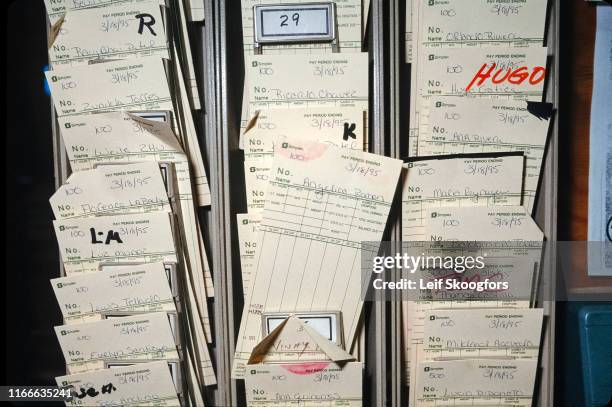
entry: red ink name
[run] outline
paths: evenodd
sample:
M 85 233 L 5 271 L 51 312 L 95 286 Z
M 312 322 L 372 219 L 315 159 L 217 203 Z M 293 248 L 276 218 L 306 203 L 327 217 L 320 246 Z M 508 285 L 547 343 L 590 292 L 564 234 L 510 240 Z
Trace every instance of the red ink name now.
M 515 69 L 511 68 L 505 69 L 499 67 L 496 71 L 497 64 L 495 63 L 490 64 L 484 63 L 475 75 L 465 90 L 468 91 L 475 85 L 479 87 L 486 83 L 488 79 L 494 84 L 500 84 L 506 82 L 515 85 L 519 85 L 528 80 L 528 83 L 532 85 L 536 85 L 544 80 L 546 75 L 546 68 L 541 66 L 537 66 L 530 70 L 525 66 L 519 67 Z

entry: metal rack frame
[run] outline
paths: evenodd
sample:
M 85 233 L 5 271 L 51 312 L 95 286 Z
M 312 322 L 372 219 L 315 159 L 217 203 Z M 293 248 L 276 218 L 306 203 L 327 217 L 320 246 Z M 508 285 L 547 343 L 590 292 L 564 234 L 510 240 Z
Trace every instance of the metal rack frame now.
M 203 45 L 207 65 L 202 82 L 205 88 L 207 143 L 212 164 L 209 173 L 214 201 L 211 213 L 215 220 L 211 232 L 216 238 L 211 239 L 216 296 L 214 309 L 216 330 L 218 388 L 215 399 L 216 405 L 231 406 L 243 401 L 241 393 L 242 385 L 230 377 L 232 358 L 242 302 L 236 295 L 235 276 L 240 263 L 233 243 L 237 241 L 233 215 L 238 211 L 231 204 L 239 202 L 230 183 L 242 185 L 230 172 L 234 170 L 241 174 L 241 161 L 237 145 L 242 77 L 236 77 L 242 72 L 235 65 L 236 30 L 234 8 L 223 0 L 206 0 L 206 21 L 204 38 L 214 42 Z M 407 83 L 408 67 L 403 61 L 404 42 L 402 24 L 405 0 L 372 0 L 370 4 L 368 39 L 371 68 L 370 129 L 372 152 L 398 158 L 405 157 L 406 143 L 402 140 L 407 114 L 399 99 L 408 91 L 401 86 Z M 401 319 L 399 302 L 376 302 L 367 304 L 364 312 L 368 317 L 366 324 L 366 383 L 369 406 L 398 406 L 404 404 L 407 396 L 402 380 L 401 355 Z M 555 120 L 545 163 L 536 220 L 544 232 L 547 240 L 554 241 L 556 237 L 557 197 L 557 124 Z M 553 406 L 555 302 L 543 301 L 540 306 L 544 308 L 547 322 L 542 351 L 538 406 Z M 552 0 L 549 6 L 547 37 L 550 60 L 547 100 L 558 107 L 558 72 L 559 0 Z M 391 240 L 400 240 L 400 216 L 384 238 Z
M 236 40 L 241 41 L 235 17 L 235 8 L 240 2 L 217 0 L 204 0 L 205 24 L 192 27 L 201 44 L 194 43 L 193 49 L 200 52 L 199 67 L 201 92 L 204 108 L 199 117 L 212 197 L 212 207 L 203 214 L 215 288 L 215 298 L 213 303 L 214 347 L 212 354 L 218 381 L 217 388 L 207 388 L 207 403 L 218 406 L 236 406 L 244 401 L 243 384 L 231 378 L 231 368 L 243 299 L 239 286 L 240 266 L 234 215 L 245 208 L 239 194 L 243 187 L 241 155 L 238 146 L 242 84 L 241 50 L 235 52 Z M 372 152 L 398 158 L 404 158 L 407 113 L 401 101 L 407 90 L 405 86 L 409 69 L 402 59 L 404 43 L 402 21 L 405 0 L 371 0 L 368 36 L 371 69 L 370 142 Z M 366 305 L 366 385 L 369 399 L 367 406 L 398 406 L 406 404 L 406 389 L 402 384 L 401 353 L 401 326 L 399 302 L 377 301 Z M 556 240 L 558 154 L 557 150 L 558 126 L 555 120 L 545 162 L 536 219 L 548 241 Z M 555 305 L 553 301 L 542 301 L 547 319 L 543 342 L 538 400 L 538 406 L 552 406 L 554 391 L 554 357 Z M 559 0 L 550 0 L 548 18 L 547 40 L 550 61 L 549 78 L 546 91 L 547 100 L 558 107 Z M 68 174 L 68 159 L 55 122 L 53 126 L 54 166 L 56 186 L 62 185 Z M 397 215 L 397 219 L 384 238 L 390 240 L 400 240 L 400 221 Z

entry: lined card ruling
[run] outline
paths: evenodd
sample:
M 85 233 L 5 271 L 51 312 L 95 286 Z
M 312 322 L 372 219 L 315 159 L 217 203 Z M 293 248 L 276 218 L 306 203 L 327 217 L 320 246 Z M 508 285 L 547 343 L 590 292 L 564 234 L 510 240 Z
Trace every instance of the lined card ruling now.
M 168 59 L 168 44 L 160 7 L 158 0 L 151 0 L 117 5 L 112 7 L 100 7 L 68 12 L 64 17 L 57 35 L 49 48 L 50 62 L 54 70 L 71 65 L 87 65 L 89 60 L 124 59 L 155 55 Z
M 84 217 L 105 216 L 116 214 L 162 212 L 170 213 L 171 208 L 159 165 L 153 162 L 119 165 L 110 165 L 100 166 L 95 169 L 76 172 L 70 175 L 64 185 L 60 186 L 50 199 L 51 206 L 57 219 L 64 219 Z
M 525 155 L 525 165 L 523 199 L 522 203 L 531 214 L 534 209 L 551 118 L 537 116 L 528 111 L 526 101 L 479 98 L 459 98 L 447 96 L 448 97 L 435 97 L 431 99 L 428 119 L 419 130 L 418 149 L 420 155 L 433 155 L 467 153 L 490 153 L 514 151 L 522 151 Z
M 447 406 L 466 405 L 501 406 L 506 405 L 531 407 L 536 377 L 537 360 L 521 360 L 511 361 L 486 360 L 436 361 L 419 363 L 417 371 L 416 400 L 418 406 Z
M 453 310 L 434 310 L 426 311 L 424 317 L 424 339 L 423 344 L 424 360 L 495 358 L 538 359 L 543 319 L 543 309 L 518 309 L 514 310 L 494 309 L 477 309 L 465 310 L 455 309 Z
M 424 229 L 429 219 L 426 215 L 426 209 L 457 206 L 461 207 L 502 205 L 507 204 L 519 205 L 521 201 L 524 159 L 522 155 L 459 155 L 455 156 L 425 157 L 406 163 L 402 197 L 402 241 L 428 241 Z
M 74 388 L 76 395 L 72 402 L 67 402 L 67 406 L 97 405 L 112 406 L 169 406 L 177 407 L 181 406 L 167 363 L 163 362 L 150 362 L 103 370 L 56 377 L 56 383 L 60 386 L 70 386 Z
M 129 316 L 118 318 L 72 325 L 62 325 L 54 328 L 70 373 L 75 373 L 103 369 L 106 362 L 126 360 L 135 361 L 170 360 L 178 360 L 179 357 L 167 313 L 157 313 Z
M 364 150 L 366 135 L 365 115 L 363 109 L 355 107 L 310 107 L 308 108 L 276 109 L 263 109 L 257 112 L 254 118 L 250 121 L 244 134 L 244 150 L 245 160 L 260 158 L 273 155 L 275 143 L 288 138 L 293 140 L 300 139 L 332 144 L 338 147 L 360 150 Z
M 341 406 L 362 406 L 363 363 L 354 362 L 355 358 L 318 333 L 311 325 L 293 315 L 284 319 L 270 334 L 265 336 L 252 352 L 246 371 L 245 384 L 247 391 L 247 405 L 252 407 L 259 406 L 268 406 L 305 405 L 314 407 Z
M 250 56 L 245 67 L 248 82 L 249 118 L 257 109 L 288 108 L 353 106 L 368 110 L 368 73 L 367 52 L 357 54 L 297 54 L 292 56 L 289 62 L 283 55 L 266 55 Z M 305 79 L 296 83 L 297 77 Z
M 164 213 L 152 213 L 78 219 L 69 219 L 53 222 L 67 276 L 76 273 L 93 272 L 98 271 L 103 264 L 145 263 L 162 261 L 172 263 L 178 262 L 169 214 Z
M 151 263 L 131 266 L 112 266 L 103 271 L 50 280 L 64 319 L 67 324 L 103 319 L 103 313 L 138 312 L 177 312 L 166 272 L 163 263 Z
M 347 347 L 352 347 L 362 309 L 360 261 L 361 241 L 380 241 L 383 233 L 401 170 L 402 162 L 391 158 L 310 142 L 285 142 L 277 146 L 261 222 L 254 269 L 243 315 L 234 362 L 234 377 L 243 377 L 245 365 L 253 348 L 261 337 L 261 312 L 322 311 L 341 311 Z

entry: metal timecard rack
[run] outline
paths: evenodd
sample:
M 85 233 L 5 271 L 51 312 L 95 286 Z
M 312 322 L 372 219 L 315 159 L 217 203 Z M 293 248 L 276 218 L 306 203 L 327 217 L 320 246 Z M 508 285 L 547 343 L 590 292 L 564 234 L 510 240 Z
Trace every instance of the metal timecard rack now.
M 199 79 L 203 108 L 199 113 L 197 125 L 212 196 L 212 205 L 200 213 L 213 275 L 214 295 L 210 309 L 213 332 L 212 357 L 218 385 L 206 388 L 207 405 L 220 406 L 245 405 L 243 381 L 232 379 L 231 374 L 233 356 L 244 303 L 241 285 L 240 257 L 235 214 L 245 212 L 246 202 L 244 194 L 243 161 L 239 143 L 244 71 L 244 59 L 241 28 L 241 6 L 240 1 L 204 0 L 204 24 L 190 24 L 194 57 Z M 404 39 L 406 0 L 370 0 L 364 49 L 369 53 L 369 152 L 402 159 L 407 156 L 407 147 L 410 65 L 405 63 Z M 363 356 L 365 363 L 364 406 L 406 406 L 408 396 L 407 389 L 403 382 L 400 301 L 375 301 L 366 303 L 363 315 L 365 327 L 365 342 Z M 287 9 L 276 4 L 255 6 L 255 52 L 261 52 L 261 48 L 284 41 L 334 43 L 337 39 L 335 16 L 341 1 L 294 5 Z M 558 151 L 558 129 L 555 121 L 544 164 L 535 219 L 549 242 L 556 239 Z M 538 377 L 536 400 L 537 406 L 553 406 L 555 305 L 552 299 L 553 280 L 548 288 L 552 291 L 539 300 L 538 306 L 544 309 L 545 321 Z M 549 72 L 545 90 L 546 100 L 558 108 L 559 0 L 551 0 L 547 18 L 546 41 L 549 59 Z M 54 123 L 54 150 L 56 187 L 60 186 L 69 174 L 69 166 L 60 135 Z M 398 207 L 391 214 L 393 220 L 383 240 L 402 240 Z M 271 20 L 288 24 L 271 29 L 268 24 Z M 178 378 L 182 369 L 170 366 Z
M 185 331 L 182 320 L 184 316 L 184 310 L 182 289 L 184 285 L 180 278 L 182 274 L 179 270 L 180 265 L 175 263 L 163 263 L 171 292 L 175 303 L 176 311 L 167 313 L 170 326 L 174 337 L 179 359 L 168 361 L 168 367 L 182 405 L 188 405 L 187 384 L 184 373 L 186 368 L 185 349 L 186 342 Z M 174 175 L 174 167 L 172 163 L 159 162 L 159 167 L 169 200 L 173 208 L 173 212 L 170 216 L 170 222 L 177 252 L 180 248 L 175 213 L 176 207 L 177 191 Z M 53 126 L 54 144 L 58 150 L 55 155 L 56 187 L 62 185 L 70 174 L 70 170 L 62 141 L 54 120 Z M 151 111 L 147 112 L 132 112 L 135 114 L 148 119 L 162 121 L 170 121 L 171 117 L 168 111 L 162 111 L 156 112 Z M 105 362 L 105 368 L 115 368 L 135 365 L 143 361 L 121 359 L 114 361 Z M 102 319 L 111 319 L 147 313 L 145 312 L 108 312 L 102 314 Z M 120 264 L 114 263 L 108 265 L 102 263 L 99 267 L 103 270 L 107 267 Z M 65 275 L 62 265 L 60 265 L 60 276 Z

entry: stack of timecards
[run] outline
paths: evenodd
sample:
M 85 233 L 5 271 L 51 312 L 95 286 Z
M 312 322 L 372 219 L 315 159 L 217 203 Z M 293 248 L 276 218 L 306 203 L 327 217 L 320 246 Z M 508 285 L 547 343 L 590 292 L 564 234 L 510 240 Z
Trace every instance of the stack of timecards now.
M 201 106 L 185 21 L 203 19 L 202 2 L 146 0 L 128 1 L 98 2 L 45 1 L 50 21 L 49 50 L 50 69 L 46 74 L 57 116 L 57 123 L 70 164 L 71 174 L 50 199 L 65 276 L 51 281 L 66 324 L 54 328 L 67 364 L 67 376 L 56 378 L 59 386 L 73 386 L 76 396 L 72 402 L 76 405 L 204 405 L 203 387 L 217 384 L 208 346 L 212 339 L 207 300 L 213 296 L 213 285 L 196 208 L 210 205 L 210 193 L 193 115 Z
M 294 314 L 309 321 L 307 326 L 318 327 L 321 343 L 363 362 L 364 342 L 360 269 L 361 241 L 381 241 L 401 172 L 401 161 L 368 153 L 368 54 L 362 51 L 364 30 L 369 3 L 356 0 L 316 3 L 297 0 L 276 1 L 263 5 L 257 0 L 242 0 L 242 16 L 245 69 L 240 146 L 243 150 L 247 213 L 237 215 L 244 299 L 244 308 L 233 361 L 233 377 L 246 380 L 248 405 L 286 405 L 283 400 L 263 395 L 268 388 L 291 393 L 291 399 L 317 404 L 315 393 L 330 391 L 327 386 L 316 386 L 316 374 L 290 375 L 278 390 L 271 381 L 276 362 L 259 356 L 270 352 L 276 356 L 280 350 L 271 341 L 282 343 L 282 333 L 271 329 L 262 319 L 271 314 L 287 315 Z M 341 375 L 343 386 L 336 388 L 336 403 L 353 406 L 362 405 L 362 362 L 352 362 L 347 365 L 330 365 L 329 374 Z M 334 341 L 327 325 L 312 321 L 338 321 L 338 334 Z M 333 42 L 309 39 L 322 33 L 336 33 Z M 335 360 L 322 351 L 317 361 L 326 365 Z M 290 331 L 302 322 L 291 317 L 284 328 Z M 299 356 L 286 358 L 284 363 L 307 361 Z M 250 365 L 254 359 L 264 364 L 256 369 Z M 265 42 L 267 31 L 273 39 Z
M 241 0 L 244 82 L 239 143 L 243 155 L 246 207 L 236 214 L 243 296 L 222 299 L 231 312 L 234 300 L 245 304 L 234 345 L 223 343 L 233 353 L 231 378 L 243 380 L 249 406 L 322 405 L 361 406 L 365 349 L 364 306 L 372 270 L 363 279 L 362 256 L 378 250 L 386 228 L 397 220 L 404 252 L 415 256 L 476 254 L 485 259 L 482 268 L 463 270 L 424 266 L 415 269 L 428 286 L 401 292 L 402 363 L 410 406 L 532 405 L 545 315 L 536 305 L 545 237 L 533 218 L 554 110 L 545 98 L 547 79 L 546 0 L 406 0 L 406 54 L 410 69 L 408 125 L 404 138 L 407 156 L 402 160 L 369 153 L 369 57 L 364 47 L 369 1 Z M 214 340 L 208 309 L 215 292 L 197 210 L 212 203 L 193 111 L 202 109 L 186 22 L 203 22 L 205 9 L 203 0 L 113 0 L 90 2 L 45 0 L 49 17 L 49 68 L 46 75 L 71 173 L 50 199 L 65 274 L 51 282 L 65 322 L 54 329 L 67 364 L 67 375 L 56 378 L 58 385 L 73 388 L 73 405 L 205 405 L 206 387 L 217 384 L 209 347 Z M 445 290 L 437 282 L 482 283 L 502 281 L 501 289 Z
M 403 323 L 405 376 L 410 386 L 410 406 L 483 405 L 532 405 L 543 317 L 541 309 L 531 308 L 534 304 L 544 235 L 532 219 L 552 113 L 552 105 L 543 102 L 547 71 L 547 51 L 544 41 L 547 0 L 512 2 L 497 0 L 407 0 L 407 62 L 411 62 L 409 157 L 406 161 L 402 205 L 402 239 L 406 246 L 432 247 L 431 242 L 439 242 L 447 249 L 455 242 L 479 242 L 488 248 L 488 266 L 477 275 L 457 273 L 443 278 L 465 281 L 479 281 L 503 275 L 512 288 L 486 300 L 483 293 L 471 298 L 424 290 L 417 297 L 403 303 Z M 492 259 L 507 259 L 500 264 Z

